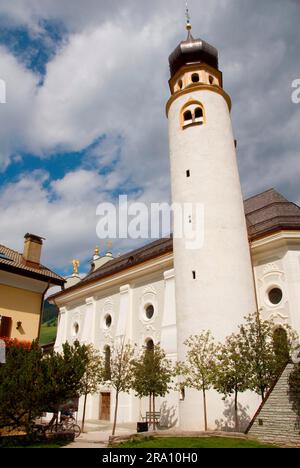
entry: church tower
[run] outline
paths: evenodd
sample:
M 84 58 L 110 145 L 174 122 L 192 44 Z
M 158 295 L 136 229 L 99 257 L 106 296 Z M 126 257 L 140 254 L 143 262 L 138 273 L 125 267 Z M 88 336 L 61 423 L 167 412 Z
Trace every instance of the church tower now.
M 175 204 L 185 207 L 185 227 L 201 235 L 194 246 L 185 236 L 174 235 L 174 254 L 176 285 L 176 304 L 178 339 L 178 359 L 184 362 L 186 354 L 185 339 L 209 329 L 217 341 L 223 341 L 225 337 L 236 331 L 244 316 L 257 310 L 246 223 L 236 155 L 236 148 L 230 116 L 231 100 L 223 88 L 223 79 L 218 63 L 218 51 L 205 41 L 193 38 L 189 19 L 187 23 L 188 37 L 174 51 L 169 58 L 171 75 L 170 84 L 171 96 L 167 104 L 167 115 L 169 123 L 172 199 Z M 180 427 L 184 429 L 203 429 L 203 414 L 201 406 L 201 395 L 196 391 L 185 389 L 179 409 Z M 208 427 L 215 429 L 215 420 L 223 418 L 224 404 L 217 394 L 210 392 L 208 396 Z M 180 211 L 175 210 L 174 227 L 180 223 Z

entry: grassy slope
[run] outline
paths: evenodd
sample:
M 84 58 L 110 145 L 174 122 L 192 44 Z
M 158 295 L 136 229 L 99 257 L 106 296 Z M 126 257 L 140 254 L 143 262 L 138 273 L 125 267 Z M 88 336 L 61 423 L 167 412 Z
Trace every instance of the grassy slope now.
M 120 445 L 119 448 L 275 448 L 277 447 L 265 444 L 261 444 L 255 441 L 213 437 L 203 438 L 173 438 L 148 438 L 147 439 L 135 442 L 127 442 Z
M 51 343 L 55 341 L 57 331 L 57 327 L 56 326 L 52 326 L 48 327 L 47 324 L 43 324 L 41 328 L 40 343 L 42 345 Z

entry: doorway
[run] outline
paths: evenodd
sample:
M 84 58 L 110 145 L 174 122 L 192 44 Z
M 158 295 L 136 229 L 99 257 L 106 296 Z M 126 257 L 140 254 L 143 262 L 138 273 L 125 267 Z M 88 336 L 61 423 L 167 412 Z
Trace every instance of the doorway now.
M 111 398 L 111 394 L 109 393 L 101 393 L 100 400 L 100 420 L 105 421 L 110 421 Z

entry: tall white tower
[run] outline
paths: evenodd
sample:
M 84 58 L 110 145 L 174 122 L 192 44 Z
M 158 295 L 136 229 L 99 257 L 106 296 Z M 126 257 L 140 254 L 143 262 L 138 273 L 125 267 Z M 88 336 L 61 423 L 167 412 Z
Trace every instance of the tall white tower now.
M 184 237 L 174 239 L 174 247 L 176 286 L 176 300 L 179 360 L 184 361 L 186 354 L 185 340 L 191 336 L 199 333 L 204 330 L 211 330 L 215 338 L 221 341 L 236 330 L 238 325 L 242 323 L 244 316 L 256 310 L 254 286 L 247 231 L 230 114 L 231 100 L 223 88 L 222 74 L 218 67 L 218 50 L 200 39 L 195 40 L 191 33 L 191 26 L 188 20 L 188 36 L 186 41 L 181 42 L 169 58 L 171 75 L 170 84 L 171 96 L 167 104 L 167 114 L 169 122 L 172 197 L 175 204 L 200 204 L 203 208 L 203 243 L 191 248 Z M 185 388 L 185 396 L 180 403 L 179 415 L 181 429 L 203 429 L 203 417 L 200 393 Z M 211 429 L 215 429 L 215 420 L 223 417 L 224 405 L 218 395 L 212 392 L 208 395 L 208 422 Z M 186 221 L 194 230 L 198 229 L 196 212 L 194 208 L 186 217 Z M 175 212 L 175 225 L 178 220 Z

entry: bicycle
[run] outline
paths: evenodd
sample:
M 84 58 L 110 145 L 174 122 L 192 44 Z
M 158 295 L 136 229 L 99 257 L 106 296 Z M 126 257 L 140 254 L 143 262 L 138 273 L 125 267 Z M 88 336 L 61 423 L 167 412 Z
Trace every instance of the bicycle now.
M 73 418 L 69 417 L 64 419 L 58 423 L 54 423 L 54 424 L 51 428 L 51 432 L 52 434 L 57 433 L 67 432 L 71 432 L 75 434 L 75 438 L 78 438 L 81 434 L 81 430 L 80 426 L 76 424 L 76 422 Z

